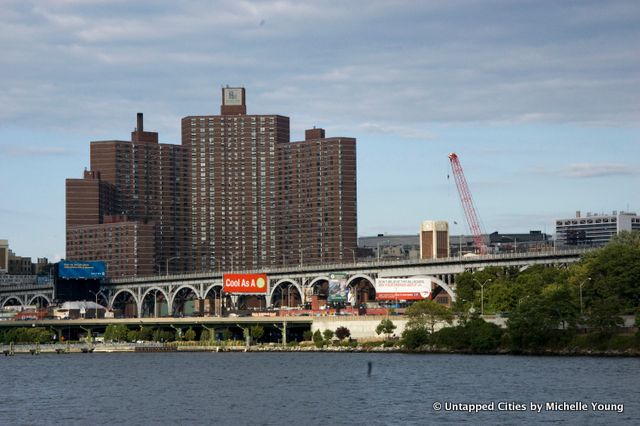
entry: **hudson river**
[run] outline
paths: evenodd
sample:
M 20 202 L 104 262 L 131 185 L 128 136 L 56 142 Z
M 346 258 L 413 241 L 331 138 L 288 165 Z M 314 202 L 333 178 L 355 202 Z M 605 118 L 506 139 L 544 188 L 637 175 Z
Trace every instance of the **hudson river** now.
M 151 424 L 318 425 L 351 424 L 357 425 L 430 424 L 526 424 L 546 422 L 572 424 L 640 424 L 640 358 L 544 357 L 322 353 L 187 353 L 123 354 L 22 355 L 0 358 L 0 375 L 2 390 L 0 401 L 0 424 L 14 425 L 55 424 L 102 424 L 147 425 Z

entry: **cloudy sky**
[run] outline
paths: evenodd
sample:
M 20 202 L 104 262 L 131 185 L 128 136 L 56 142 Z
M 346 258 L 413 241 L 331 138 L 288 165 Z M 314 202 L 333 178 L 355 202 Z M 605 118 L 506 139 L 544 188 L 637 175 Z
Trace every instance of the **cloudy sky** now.
M 640 210 L 640 2 L 636 1 L 451 0 L 445 1 L 230 1 L 0 0 L 0 235 L 19 256 L 64 258 L 64 178 L 81 176 L 89 161 L 89 140 L 128 139 L 138 111 L 145 113 L 145 129 L 159 131 L 162 143 L 180 143 L 180 117 L 219 113 L 221 85 L 245 86 L 249 114 L 279 114 L 291 117 L 292 140 L 301 140 L 305 127 L 325 127 L 328 136 L 352 136 L 358 139 L 358 218 L 360 235 L 416 233 L 422 219 L 442 219 L 460 223 L 451 232 L 467 232 L 447 154 L 458 152 L 485 231 L 528 231 L 534 228 L 553 233 L 553 218 L 571 216 L 577 211 Z

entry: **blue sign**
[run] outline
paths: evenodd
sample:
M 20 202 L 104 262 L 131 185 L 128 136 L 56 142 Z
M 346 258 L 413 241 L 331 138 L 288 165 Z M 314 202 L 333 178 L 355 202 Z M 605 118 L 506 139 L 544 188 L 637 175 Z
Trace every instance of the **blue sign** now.
M 58 263 L 58 277 L 64 279 L 104 279 L 106 275 L 105 270 L 105 263 L 102 261 L 62 261 Z

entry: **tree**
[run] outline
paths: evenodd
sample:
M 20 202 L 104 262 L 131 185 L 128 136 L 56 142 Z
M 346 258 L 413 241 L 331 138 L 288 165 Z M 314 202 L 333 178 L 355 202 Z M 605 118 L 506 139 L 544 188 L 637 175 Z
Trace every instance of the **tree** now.
M 587 323 L 588 327 L 602 334 L 607 334 L 617 327 L 621 326 L 624 322 L 620 316 L 620 305 L 617 299 L 613 297 L 610 297 L 605 299 L 600 299 L 592 303 L 587 312 Z
M 567 286 L 557 286 L 553 285 L 547 287 L 541 296 L 526 297 L 520 300 L 518 306 L 511 312 L 507 323 L 508 331 L 511 341 L 512 348 L 516 350 L 538 350 L 556 343 L 561 342 L 574 332 L 577 309 Z
M 426 328 L 405 328 L 402 334 L 402 345 L 406 348 L 410 350 L 414 350 L 429 343 L 429 334 Z
M 640 238 L 637 231 L 630 233 L 622 233 L 606 246 L 591 254 L 586 257 L 580 270 L 580 275 L 576 281 L 583 282 L 586 278 L 591 278 L 589 283 L 584 284 L 583 291 L 584 307 L 589 308 L 593 301 L 606 298 L 613 297 L 617 300 L 621 313 L 632 313 L 640 303 L 640 246 L 637 242 Z
M 316 347 L 321 348 L 322 348 L 324 344 L 324 340 L 321 332 L 319 331 L 321 330 L 316 330 L 313 334 L 313 341 Z
M 406 327 L 412 329 L 426 329 L 432 333 L 434 332 L 436 323 L 445 322 L 448 324 L 452 324 L 453 320 L 453 314 L 448 308 L 431 300 L 423 300 L 414 303 L 404 312 L 409 319 L 406 326 Z
M 129 331 L 126 325 L 122 324 L 111 324 L 106 327 L 104 335 L 105 340 L 110 341 L 120 342 L 124 342 L 128 340 L 129 335 Z
M 376 333 L 379 335 L 384 333 L 387 337 L 388 340 L 390 334 L 392 334 L 397 327 L 389 318 L 384 318 L 386 319 L 381 320 L 380 324 L 376 327 Z
M 221 332 L 222 338 L 225 341 L 227 341 L 231 340 L 232 336 L 232 332 L 227 328 L 226 328 Z
M 153 339 L 154 330 L 150 327 L 141 327 L 139 331 L 138 339 L 145 341 L 149 341 Z
M 343 326 L 341 326 L 337 328 L 335 332 L 335 335 L 338 339 L 342 341 L 350 336 L 350 330 L 347 328 Z
M 194 341 L 196 336 L 196 332 L 191 328 L 193 327 L 189 327 L 189 329 L 185 332 L 184 337 L 186 341 Z
M 210 339 L 210 333 L 208 329 L 204 329 L 201 331 L 200 338 L 200 342 L 204 343 L 209 341 Z
M 139 332 L 138 330 L 129 330 L 127 333 L 127 341 L 130 342 L 135 342 L 138 340 Z
M 303 333 L 303 339 L 306 341 L 311 341 L 313 338 L 313 332 L 310 330 L 305 330 Z
M 258 340 L 263 337 L 264 333 L 264 329 L 265 328 L 260 325 L 255 325 L 250 328 L 250 334 L 251 338 L 257 341 Z
M 332 330 L 326 329 L 325 329 L 323 333 L 323 335 L 324 339 L 330 341 L 334 337 L 334 333 Z

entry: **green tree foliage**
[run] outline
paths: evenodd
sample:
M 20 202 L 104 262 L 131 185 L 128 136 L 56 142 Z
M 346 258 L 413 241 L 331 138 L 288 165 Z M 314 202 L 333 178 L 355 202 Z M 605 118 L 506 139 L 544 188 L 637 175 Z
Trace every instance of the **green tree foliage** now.
M 397 327 L 389 318 L 386 318 L 382 320 L 381 321 L 376 328 L 376 332 L 378 335 L 383 334 L 385 334 L 388 338 L 394 331 Z
M 409 320 L 408 321 L 406 327 L 412 329 L 426 329 L 432 333 L 435 331 L 435 325 L 441 322 L 446 322 L 447 324 L 451 324 L 453 320 L 453 314 L 450 309 L 431 300 L 424 300 L 413 303 L 405 312 L 405 313 Z
M 230 341 L 233 335 L 230 329 L 226 328 L 221 332 L 222 336 L 222 339 L 225 341 Z
M 154 340 L 153 339 L 153 334 L 154 332 L 153 328 L 149 327 L 144 327 L 144 326 L 140 328 L 138 338 L 139 340 L 148 341 Z
M 323 332 L 323 335 L 324 339 L 329 341 L 333 339 L 334 335 L 334 331 L 327 329 L 326 328 Z
M 47 328 L 39 327 L 21 327 L 8 330 L 0 334 L 1 341 L 7 344 L 12 343 L 39 343 L 43 344 L 52 342 L 53 332 Z
M 126 342 L 128 338 L 129 331 L 126 325 L 122 324 L 109 324 L 106 328 L 104 335 L 105 341 Z
M 590 255 L 585 259 L 575 283 L 582 282 L 588 277 L 592 280 L 583 285 L 583 295 L 585 308 L 589 307 L 595 300 L 615 297 L 622 313 L 633 313 L 640 304 L 640 257 L 639 232 L 632 233 L 622 233 L 612 240 L 610 244 Z
M 510 313 L 507 324 L 512 350 L 531 350 L 535 351 L 557 343 L 558 339 L 570 336 L 574 330 L 578 310 L 575 305 L 565 285 L 558 288 L 548 288 L 542 295 L 522 298 L 515 310 Z
M 188 341 L 194 341 L 196 337 L 196 332 L 191 328 L 193 327 L 189 327 L 189 329 L 185 332 L 184 337 L 185 340 Z
M 482 352 L 495 351 L 500 346 L 503 333 L 503 330 L 496 324 L 486 322 L 482 319 L 477 317 L 455 327 L 446 327 L 433 334 L 432 341 L 435 346 L 458 350 L 467 350 L 475 352 Z
M 127 339 L 125 339 L 129 342 L 136 342 L 139 338 L 139 331 L 137 330 L 128 330 L 127 335 Z
M 401 344 L 408 350 L 415 350 L 429 343 L 429 333 L 427 328 L 405 328 L 402 334 Z
M 251 338 L 257 341 L 258 340 L 262 338 L 264 334 L 264 327 L 260 325 L 256 325 L 250 328 L 250 332 Z
M 621 308 L 619 301 L 615 296 L 612 296 L 604 299 L 593 300 L 586 313 L 587 319 L 587 325 L 590 330 L 605 334 L 609 334 L 617 327 L 621 326 L 624 322 L 620 316 Z
M 208 329 L 204 329 L 201 331 L 200 338 L 200 342 L 208 342 L 210 341 L 210 337 L 211 335 L 209 330 Z
M 154 341 L 163 342 L 167 342 L 174 341 L 175 339 L 175 334 L 172 330 L 168 330 L 156 329 L 153 333 L 153 339 Z
M 321 330 L 316 330 L 313 334 L 313 341 L 316 347 L 320 348 L 323 347 L 324 343 L 324 340 L 321 332 L 319 331 Z
M 341 326 L 336 329 L 335 334 L 335 335 L 338 339 L 342 341 L 343 340 L 350 337 L 351 334 L 349 329 L 343 326 Z
M 310 330 L 305 330 L 303 333 L 303 337 L 304 341 L 311 341 L 313 338 L 313 332 Z

